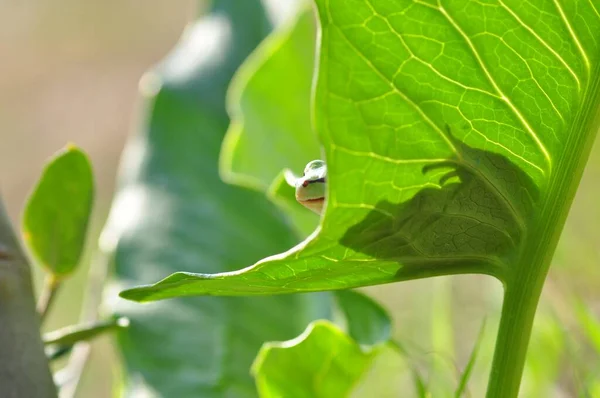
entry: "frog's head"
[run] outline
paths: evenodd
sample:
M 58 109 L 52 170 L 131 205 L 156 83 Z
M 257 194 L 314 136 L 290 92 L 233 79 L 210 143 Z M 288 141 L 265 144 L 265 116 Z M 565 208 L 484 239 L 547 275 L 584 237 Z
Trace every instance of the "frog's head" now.
M 321 160 L 313 160 L 306 165 L 303 176 L 296 181 L 296 198 L 299 203 L 318 214 L 321 214 L 325 200 L 327 168 L 325 162 Z

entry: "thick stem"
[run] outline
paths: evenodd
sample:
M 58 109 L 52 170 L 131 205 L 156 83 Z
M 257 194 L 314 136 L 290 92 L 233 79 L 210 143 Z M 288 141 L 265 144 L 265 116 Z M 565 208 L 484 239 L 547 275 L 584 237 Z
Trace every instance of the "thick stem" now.
M 506 286 L 494 358 L 486 398 L 510 398 L 518 396 L 519 390 L 536 309 L 543 285 L 544 278 L 531 284 L 521 283 L 516 283 L 511 286 Z
M 14 235 L 3 206 L 0 201 L 0 359 L 0 396 L 14 397 L 51 398 L 56 397 L 56 390 L 51 376 L 40 335 L 40 322 L 36 309 L 29 266 Z
M 584 100 L 569 132 L 564 148 L 553 169 L 545 200 L 539 203 L 540 212 L 533 224 L 538 227 L 531 231 L 523 245 L 526 250 L 513 265 L 512 270 L 503 281 L 505 288 L 503 307 L 487 394 L 487 398 L 517 398 L 536 309 L 546 276 L 557 244 L 595 138 L 600 126 L 600 64 L 591 75 L 595 78 L 589 82 L 587 89 L 583 96 Z

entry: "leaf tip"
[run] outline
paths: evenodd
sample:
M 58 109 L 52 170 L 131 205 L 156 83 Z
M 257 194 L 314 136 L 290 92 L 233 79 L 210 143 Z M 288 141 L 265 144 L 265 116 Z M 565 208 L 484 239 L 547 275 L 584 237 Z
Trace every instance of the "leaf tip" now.
M 120 292 L 119 293 L 119 297 L 120 297 L 127 300 L 133 301 L 140 302 L 139 297 L 138 288 L 133 288 L 131 289 L 124 290 Z
M 74 143 L 72 142 L 68 142 L 66 145 L 65 150 L 68 152 L 78 151 L 81 152 L 81 151 L 78 146 Z

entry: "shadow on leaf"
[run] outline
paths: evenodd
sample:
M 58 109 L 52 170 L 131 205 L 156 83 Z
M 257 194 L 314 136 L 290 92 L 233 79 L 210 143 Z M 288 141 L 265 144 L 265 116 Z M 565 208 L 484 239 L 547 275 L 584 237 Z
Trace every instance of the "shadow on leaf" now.
M 486 264 L 499 267 L 510 262 L 510 257 L 516 254 L 527 228 L 527 221 L 531 215 L 540 192 L 531 178 L 517 166 L 504 156 L 491 152 L 473 148 L 453 138 L 452 139 L 458 155 L 453 159 L 425 166 L 421 172 L 430 177 L 440 176 L 437 188 L 428 187 L 420 190 L 408 201 L 397 203 L 382 201 L 361 221 L 347 230 L 340 243 L 354 251 L 385 261 L 396 261 L 402 264 L 396 276 L 399 280 L 410 278 L 416 273 L 423 277 L 441 273 L 441 268 L 453 267 L 464 270 L 456 273 L 470 272 L 470 264 Z

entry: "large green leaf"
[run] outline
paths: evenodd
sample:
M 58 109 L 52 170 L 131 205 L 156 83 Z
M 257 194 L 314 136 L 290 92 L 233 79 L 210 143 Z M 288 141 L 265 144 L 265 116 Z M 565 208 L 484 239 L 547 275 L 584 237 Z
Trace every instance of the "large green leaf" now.
M 328 203 L 319 230 L 300 246 L 239 271 L 216 275 L 177 273 L 156 284 L 122 292 L 124 298 L 149 301 L 184 295 L 231 295 L 268 294 L 353 287 L 443 274 L 478 273 L 492 274 L 503 280 L 541 280 L 532 274 L 544 276 L 598 126 L 598 70 L 600 17 L 592 1 L 470 1 L 318 0 L 322 31 L 315 111 L 319 136 L 324 146 L 329 173 Z
M 266 191 L 269 198 L 283 209 L 301 238 L 308 236 L 317 227 L 318 217 L 295 200 L 294 190 L 285 181 L 282 170 L 286 169 L 301 170 L 308 161 L 320 157 L 317 140 L 311 124 L 310 103 L 311 82 L 314 68 L 316 18 L 311 9 L 302 6 L 309 2 L 301 0 L 299 9 L 294 19 L 282 29 L 278 30 L 261 44 L 237 71 L 228 93 L 229 112 L 233 120 L 224 139 L 220 160 L 221 172 L 225 180 L 244 186 L 250 186 Z
M 107 226 L 102 236 L 103 247 L 114 259 L 117 288 L 149 282 L 180 269 L 201 272 L 215 272 L 231 270 L 294 245 L 297 240 L 273 205 L 260 193 L 224 184 L 218 177 L 218 155 L 228 121 L 225 109 L 225 93 L 232 75 L 240 63 L 264 36 L 270 27 L 258 0 L 240 2 L 222 0 L 214 3 L 212 12 L 189 27 L 180 43 L 165 61 L 142 79 L 143 109 L 137 131 L 131 139 L 123 156 L 120 184 Z M 126 395 L 150 391 L 156 395 L 168 397 L 254 397 L 256 392 L 249 368 L 263 341 L 284 340 L 298 335 L 313 318 L 328 317 L 330 305 L 328 295 L 299 295 L 276 298 L 188 298 L 142 306 L 118 300 L 111 310 L 130 319 L 130 327 L 118 333 L 118 346 L 125 360 Z
M 311 82 L 314 66 L 315 36 L 316 27 L 314 13 L 307 7 L 303 7 L 294 21 L 279 32 L 266 39 L 238 70 L 232 82 L 228 97 L 229 106 L 232 121 L 224 141 L 221 166 L 224 177 L 241 185 L 254 185 L 266 190 L 279 172 L 284 168 L 301 169 L 310 160 L 320 156 L 317 140 L 311 125 L 310 109 Z M 308 1 L 300 0 L 304 4 Z
M 94 183 L 91 165 L 86 154 L 74 146 L 70 146 L 53 157 L 46 166 L 38 183 L 27 202 L 23 217 L 23 231 L 25 240 L 37 261 L 57 278 L 64 277 L 73 271 L 79 263 L 84 247 L 88 223 L 92 208 L 94 193 Z

